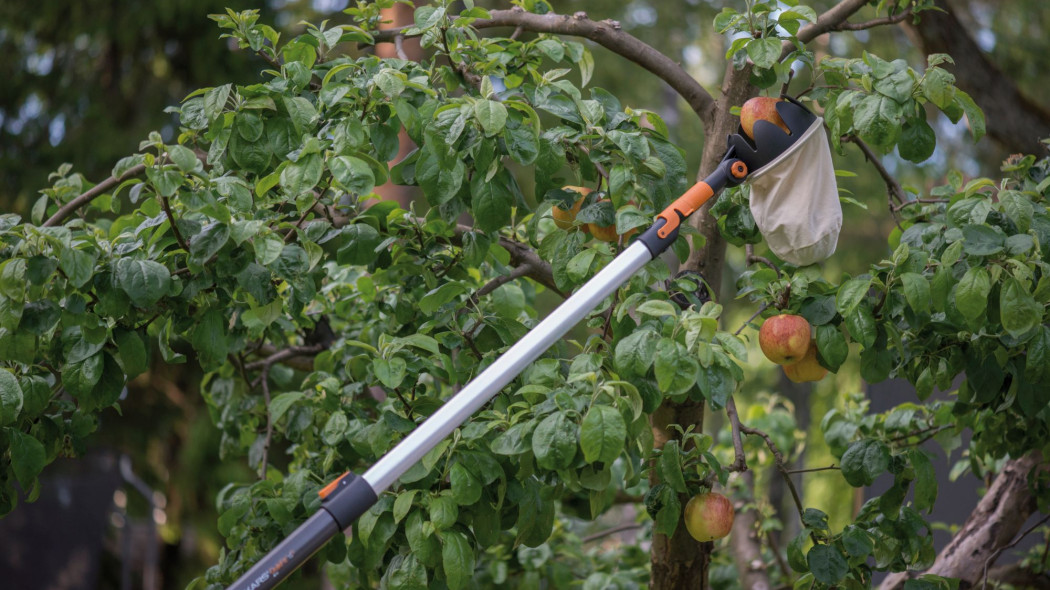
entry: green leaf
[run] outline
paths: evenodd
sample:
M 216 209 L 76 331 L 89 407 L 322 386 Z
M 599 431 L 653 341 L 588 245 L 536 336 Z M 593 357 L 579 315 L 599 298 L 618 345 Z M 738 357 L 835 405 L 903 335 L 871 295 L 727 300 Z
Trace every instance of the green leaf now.
M 678 309 L 668 301 L 660 300 L 649 300 L 644 302 L 635 309 L 636 313 L 646 315 L 657 317 L 669 316 L 673 317 L 677 316 Z
M 177 169 L 167 166 L 159 168 L 150 167 L 146 169 L 146 173 L 149 180 L 154 186 L 160 196 L 165 197 L 173 196 L 184 181 L 184 177 Z
M 803 512 L 801 519 L 804 525 L 811 529 L 822 531 L 828 530 L 828 515 L 822 511 L 814 508 L 806 508 Z
M 413 507 L 414 501 L 420 490 L 412 489 L 414 490 L 404 490 L 400 492 L 394 502 L 392 512 L 395 523 L 401 522 Z
M 514 205 L 514 196 L 509 187 L 509 172 L 502 168 L 491 180 L 486 180 L 485 174 L 475 174 L 470 183 L 471 203 L 472 214 L 477 228 L 486 233 L 495 231 L 509 224 L 511 220 L 511 210 Z
M 900 132 L 901 105 L 893 99 L 880 94 L 874 94 L 866 97 L 857 105 L 853 113 L 853 120 L 854 126 L 865 140 L 874 145 L 886 149 L 891 148 L 896 142 Z
M 916 510 L 931 512 L 938 493 L 938 485 L 936 475 L 930 459 L 922 449 L 913 448 L 908 451 L 909 458 L 915 473 L 914 506 Z
M 866 295 L 871 285 L 871 279 L 862 277 L 852 279 L 842 284 L 838 290 L 836 298 L 836 308 L 843 317 L 851 315 Z
M 490 137 L 500 133 L 504 129 L 508 114 L 505 106 L 498 101 L 483 99 L 476 102 L 474 106 L 474 114 L 481 126 L 485 136 Z
M 382 580 L 386 584 L 381 584 L 381 587 L 391 590 L 428 590 L 429 586 L 426 568 L 414 554 L 403 555 L 399 554 L 393 557 Z
M 936 147 L 936 137 L 934 131 L 926 121 L 921 119 L 911 119 L 904 127 L 897 144 L 898 150 L 902 158 L 916 163 L 923 162 L 933 155 Z
M 407 364 L 405 360 L 399 357 L 394 357 L 389 359 L 377 358 L 373 359 L 372 363 L 372 367 L 376 377 L 383 385 L 390 389 L 395 389 L 401 384 L 405 377 L 407 368 Z
M 345 245 L 339 250 L 337 259 L 340 264 L 353 265 L 367 265 L 376 261 L 376 249 L 382 241 L 382 237 L 374 227 L 365 223 L 353 223 L 343 228 L 342 232 L 346 239 Z
M 340 411 L 337 411 L 332 413 L 322 429 L 321 435 L 322 439 L 326 445 L 333 446 L 337 445 L 346 438 L 349 423 L 346 414 Z M 276 421 L 276 417 L 271 419 Z M 299 400 L 296 397 L 295 401 Z
M 581 424 L 580 443 L 586 462 L 591 463 L 597 461 L 608 464 L 613 462 L 624 449 L 625 440 L 627 435 L 627 428 L 621 413 L 613 407 L 604 405 L 592 405 Z
M 696 382 L 699 369 L 699 364 L 682 344 L 668 338 L 661 338 L 657 344 L 653 363 L 654 371 L 659 389 L 667 395 L 676 395 L 689 390 Z
M 323 163 L 320 154 L 309 154 L 299 160 L 284 167 L 280 174 L 280 183 L 284 189 L 294 196 L 311 190 L 317 185 L 321 178 L 323 170 Z
M 963 235 L 965 240 L 964 245 L 964 251 L 968 254 L 979 256 L 988 256 L 1002 251 L 1004 247 L 1005 235 L 1000 231 L 990 226 L 986 225 L 968 224 L 962 228 Z
M 188 148 L 180 145 L 167 146 L 168 154 L 174 164 L 184 172 L 192 172 L 196 167 L 198 163 L 198 159 L 194 152 Z
M 439 308 L 465 292 L 466 288 L 461 283 L 455 282 L 451 282 L 440 286 L 430 291 L 419 300 L 417 306 L 422 313 L 427 314 L 432 314 Z
M 227 242 L 230 236 L 230 225 L 222 222 L 213 222 L 204 227 L 201 232 L 193 237 L 190 244 L 190 254 L 189 259 L 192 264 L 199 266 L 204 266 Z
M 532 444 L 532 449 L 538 465 L 542 468 L 552 470 L 567 469 L 572 465 L 575 458 L 577 447 L 577 424 L 563 412 L 556 412 L 549 415 L 540 422 L 533 433 Z
M 284 96 L 283 102 L 297 134 L 302 135 L 313 131 L 313 127 L 319 117 L 317 110 L 310 101 L 302 97 L 292 97 Z
M 656 515 L 654 528 L 656 532 L 669 537 L 673 536 L 681 519 L 682 511 L 681 501 L 676 491 L 669 486 L 662 489 L 660 495 L 662 505 Z
M 754 39 L 747 43 L 746 50 L 748 55 L 757 67 L 766 69 L 770 68 L 778 62 L 781 52 L 781 40 L 774 37 L 762 37 L 764 38 Z
M 201 366 L 207 370 L 213 370 L 225 363 L 228 350 L 226 331 L 226 319 L 224 313 L 217 309 L 210 309 L 198 318 L 190 336 L 190 341 L 197 352 Z
M 797 572 L 804 573 L 809 571 L 809 566 L 806 559 L 806 556 L 803 550 L 806 543 L 809 538 L 809 531 L 804 531 L 799 534 L 788 544 L 787 553 L 787 558 L 789 566 Z
M 614 358 L 614 364 L 617 371 L 627 376 L 643 377 L 652 363 L 656 347 L 660 337 L 656 332 L 646 329 L 642 329 L 632 333 L 618 342 L 615 349 Z
M 645 136 L 639 132 L 626 132 L 618 130 L 608 131 L 608 138 L 613 141 L 624 154 L 633 159 L 638 163 L 645 161 L 650 156 L 650 148 Z
M 807 562 L 809 569 L 814 575 L 815 579 L 820 582 L 831 585 L 837 584 L 844 579 L 849 570 L 849 566 L 846 560 L 839 550 L 832 546 L 818 544 L 811 548 L 807 556 Z
M 925 95 L 939 108 L 943 110 L 949 107 L 954 101 L 956 88 L 954 87 L 955 77 L 947 71 L 938 67 L 931 67 L 925 73 L 923 87 Z
M 460 590 L 467 587 L 473 577 L 475 560 L 472 548 L 466 536 L 456 531 L 449 531 L 442 534 L 442 565 L 446 578 L 446 584 L 450 590 Z
M 982 267 L 971 267 L 961 278 L 955 290 L 955 303 L 958 310 L 964 317 L 972 321 L 977 319 L 983 314 L 987 304 L 989 294 L 991 290 L 991 280 L 988 271 Z
M 873 439 L 864 439 L 852 443 L 843 455 L 841 461 L 841 468 L 844 479 L 853 487 L 861 487 L 871 485 L 877 476 L 886 471 L 889 467 L 890 457 L 889 449 L 880 441 Z
M 968 94 L 957 88 L 955 94 L 955 104 L 962 108 L 967 118 L 970 129 L 975 143 L 985 135 L 986 131 L 986 127 L 984 113 Z
M 1050 328 L 1043 326 L 1027 344 L 1028 348 L 1026 355 L 1025 378 L 1032 383 L 1043 383 L 1050 382 Z
M 24 298 L 26 282 L 26 261 L 22 258 L 12 258 L 0 264 L 0 293 L 15 302 L 22 302 Z
M 5 369 L 0 368 L 0 425 L 5 425 L 14 423 L 22 409 L 24 397 L 23 392 L 16 378 L 12 373 Z
M 120 329 L 114 332 L 113 338 L 116 345 L 120 361 L 124 371 L 131 379 L 149 369 L 149 359 L 145 344 L 139 334 L 133 331 Z
M 277 423 L 284 414 L 296 403 L 303 398 L 304 393 L 300 391 L 291 391 L 282 393 L 272 398 L 268 409 L 269 413 L 269 417 L 272 423 Z M 328 430 L 326 425 L 325 430 Z
M 453 526 L 458 518 L 459 511 L 457 503 L 448 495 L 443 495 L 431 498 L 429 512 L 430 518 L 434 525 L 439 530 L 443 530 Z
M 481 499 L 482 493 L 482 486 L 480 481 L 462 462 L 457 462 L 452 465 L 449 472 L 449 478 L 451 489 L 453 499 L 461 506 L 472 505 Z
M 874 84 L 874 89 L 878 92 L 892 99 L 898 103 L 905 104 L 911 99 L 912 91 L 915 86 L 915 81 L 909 71 L 905 69 L 883 78 L 876 80 Z
M 328 165 L 336 184 L 347 191 L 357 195 L 363 195 L 371 193 L 375 186 L 375 179 L 373 171 L 367 162 L 358 158 L 349 156 L 339 156 L 329 160 Z
M 824 361 L 830 371 L 836 372 L 847 359 L 849 350 L 845 337 L 839 327 L 831 324 L 816 326 L 816 339 L 819 355 Z
M 848 554 L 852 557 L 861 557 L 869 555 L 874 551 L 874 543 L 870 535 L 864 530 L 854 525 L 848 525 L 843 531 L 841 538 L 843 546 Z
M 95 255 L 93 252 L 87 252 L 72 248 L 63 248 L 59 256 L 59 266 L 72 286 L 76 288 L 80 288 L 90 280 L 94 273 Z
M 170 284 L 170 273 L 164 265 L 151 260 L 142 260 L 131 258 L 119 258 L 116 263 L 115 273 L 118 286 L 126 293 L 135 305 L 144 308 L 150 307 L 162 297 L 167 294 Z
M 44 446 L 33 436 L 12 428 L 6 429 L 10 447 L 10 454 L 11 464 L 15 475 L 24 490 L 30 490 L 33 486 L 33 482 L 42 470 L 46 463 L 46 452 Z
M 1010 335 L 1016 338 L 1026 334 L 1042 321 L 1043 308 L 1027 291 L 1017 279 L 1010 277 L 1004 281 L 1000 296 L 1000 316 L 1003 327 Z
M 660 479 L 676 492 L 683 493 L 688 493 L 688 488 L 685 481 L 681 460 L 681 456 L 679 444 L 678 440 L 671 440 L 666 442 L 661 451 L 658 464 Z
M 900 275 L 906 299 L 910 307 L 918 313 L 925 313 L 929 311 L 931 306 L 931 290 L 928 280 L 923 276 L 917 273 L 907 272 Z

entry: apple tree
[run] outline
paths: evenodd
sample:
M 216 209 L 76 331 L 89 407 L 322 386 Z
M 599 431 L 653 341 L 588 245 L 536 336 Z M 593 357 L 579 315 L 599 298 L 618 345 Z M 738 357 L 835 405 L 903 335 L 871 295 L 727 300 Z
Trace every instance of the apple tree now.
M 451 437 L 436 447 L 342 537 L 326 545 L 318 559 L 330 580 L 343 587 L 635 587 L 672 588 L 724 586 L 711 564 L 737 562 L 740 587 L 870 587 L 877 572 L 893 572 L 884 587 L 949 588 L 951 578 L 975 583 L 1035 510 L 1050 514 L 1046 457 L 1050 414 L 1050 330 L 1045 326 L 1050 290 L 1049 162 L 1032 156 L 1013 158 L 995 180 L 951 174 L 928 193 L 905 187 L 879 163 L 879 153 L 921 163 L 936 149 L 931 116 L 967 122 L 975 140 L 985 133 L 982 111 L 948 70 L 952 57 L 936 53 L 920 66 L 871 54 L 819 58 L 809 45 L 819 37 L 922 19 L 933 1 L 841 1 L 822 12 L 794 1 L 727 3 L 710 28 L 726 37 L 723 90 L 715 97 L 678 64 L 609 21 L 562 13 L 544 0 L 523 0 L 500 10 L 442 0 L 416 8 L 411 26 L 380 30 L 382 1 L 355 3 L 342 24 L 318 23 L 287 39 L 249 10 L 212 16 L 225 37 L 269 63 L 256 85 L 216 84 L 192 93 L 175 107 L 181 130 L 173 143 L 153 133 L 96 185 L 64 165 L 26 218 L 0 215 L 0 458 L 0 510 L 12 511 L 21 488 L 32 500 L 41 470 L 57 457 L 76 455 L 106 410 L 118 405 L 127 380 L 159 363 L 197 362 L 206 373 L 201 388 L 227 456 L 242 456 L 259 478 L 230 484 L 217 499 L 226 550 L 193 587 L 223 588 L 315 510 L 322 485 L 345 470 L 365 470 L 613 257 L 690 183 L 684 156 L 661 117 L 591 85 L 594 43 L 640 65 L 679 94 L 705 126 L 701 173 L 714 169 L 737 122 L 733 108 L 752 96 L 791 89 L 823 116 L 835 151 L 862 150 L 883 176 L 898 229 L 887 237 L 886 258 L 860 274 L 829 277 L 817 266 L 793 267 L 765 251 L 747 205 L 747 188 L 734 189 L 696 215 L 671 250 L 689 274 L 672 273 L 665 259 L 653 261 Z M 914 386 L 914 401 L 877 415 L 862 396 L 848 395 L 820 424 L 844 485 L 861 488 L 887 473 L 894 483 L 839 527 L 793 491 L 800 534 L 777 547 L 762 532 L 778 522 L 754 509 L 754 474 L 786 477 L 797 439 L 793 417 L 781 404 L 739 412 L 733 394 L 751 377 L 744 369 L 760 320 L 780 311 L 802 315 L 812 325 L 821 365 L 832 371 L 855 365 L 867 383 L 902 377 Z M 925 516 L 939 496 L 926 440 L 956 448 L 967 435 L 963 469 L 994 480 L 983 501 L 939 556 Z M 713 545 L 690 538 L 682 519 L 689 497 L 714 488 L 735 497 L 740 507 L 730 541 Z M 633 518 L 646 543 L 592 546 L 586 521 Z M 380 58 L 363 49 L 419 37 L 424 59 Z M 731 285 L 721 285 L 728 245 L 746 250 L 747 267 Z M 383 183 L 416 187 L 420 198 L 407 206 L 375 198 Z M 570 209 L 579 194 L 564 185 L 592 188 L 568 230 L 553 223 L 552 208 Z M 726 415 L 726 433 L 702 432 L 706 412 Z M 416 148 L 395 163 L 402 128 Z M 615 241 L 600 241 L 587 226 L 615 228 Z M 727 326 L 727 308 L 750 320 Z

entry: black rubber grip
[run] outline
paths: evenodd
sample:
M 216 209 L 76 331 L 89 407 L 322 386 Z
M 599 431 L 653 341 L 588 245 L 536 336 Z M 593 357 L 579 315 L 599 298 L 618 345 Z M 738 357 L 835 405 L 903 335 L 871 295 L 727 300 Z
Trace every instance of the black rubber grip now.
M 368 483 L 362 478 L 352 474 L 348 474 L 341 479 L 337 488 L 331 491 L 322 503 L 322 508 L 331 514 L 342 531 L 348 528 L 365 512 L 377 502 L 377 495 Z
M 679 233 L 679 229 L 677 228 L 670 232 L 666 238 L 661 238 L 658 234 L 659 229 L 666 225 L 665 219 L 657 219 L 655 223 L 647 230 L 636 239 L 643 243 L 650 252 L 654 259 L 671 245 L 675 240 Z

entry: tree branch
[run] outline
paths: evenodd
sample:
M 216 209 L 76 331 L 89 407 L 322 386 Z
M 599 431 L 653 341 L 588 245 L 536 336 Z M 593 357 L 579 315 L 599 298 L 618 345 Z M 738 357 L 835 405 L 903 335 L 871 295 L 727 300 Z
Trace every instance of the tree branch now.
M 115 186 L 128 179 L 141 174 L 145 171 L 145 164 L 140 164 L 131 168 L 119 177 L 116 178 L 111 176 L 77 197 L 62 207 L 53 215 L 42 224 L 42 227 L 49 227 L 58 225 L 71 215 L 75 211 Z
M 728 468 L 729 470 L 739 472 L 747 471 L 748 467 L 746 462 L 741 435 L 741 425 L 734 399 L 731 395 L 726 404 L 725 410 L 730 421 L 731 425 L 732 438 L 735 456 L 734 462 Z
M 913 14 L 912 8 L 910 7 L 899 14 L 874 19 L 860 23 L 854 23 L 842 22 L 834 26 L 831 30 L 838 31 L 857 31 L 864 30 L 886 25 L 898 24 Z
M 1012 542 L 996 550 L 984 563 L 984 570 L 982 588 L 987 588 L 987 584 L 989 575 L 989 565 L 993 564 L 1004 551 L 1015 546 L 1029 534 L 1037 528 L 1050 520 L 1050 514 L 1043 518 L 1018 535 Z
M 844 136 L 844 140 L 849 141 L 857 145 L 864 154 L 866 158 L 875 168 L 886 184 L 889 196 L 896 200 L 898 204 L 908 202 L 907 196 L 901 184 L 896 179 L 882 164 L 877 154 L 861 139 L 854 135 Z M 891 209 L 894 205 L 890 203 Z
M 753 505 L 748 507 L 746 503 L 741 501 L 734 502 L 736 512 L 731 531 L 730 545 L 739 577 L 740 586 L 742 590 L 771 590 L 772 586 L 767 572 L 767 568 L 762 556 L 762 551 L 757 529 L 758 511 Z M 754 481 L 751 473 L 746 473 L 742 475 L 745 483 L 745 487 L 752 498 L 754 497 Z
M 990 556 L 1011 542 L 1035 508 L 1035 501 L 1027 481 L 1030 472 L 1044 463 L 1040 453 L 1033 453 L 1024 457 L 1008 461 L 949 544 L 939 553 L 933 564 L 925 573 L 960 579 L 972 586 L 983 575 L 983 567 Z M 880 590 L 901 590 L 907 580 L 918 572 L 891 574 L 880 584 Z
M 262 369 L 260 380 L 263 392 L 265 404 L 266 422 L 266 430 L 259 470 L 259 479 L 265 479 L 268 460 L 268 452 L 272 439 L 273 425 L 269 405 L 270 407 L 271 398 L 268 381 L 269 371 L 272 364 L 266 364 Z
M 258 352 L 269 355 L 266 358 L 249 363 L 244 366 L 245 370 L 252 370 L 263 369 L 268 371 L 268 367 L 280 362 L 289 361 L 298 357 L 306 357 L 313 356 L 324 350 L 324 346 L 320 344 L 306 346 L 292 346 L 286 349 L 276 350 L 271 346 L 265 346 L 260 348 Z M 312 370 L 312 362 L 310 362 L 308 368 L 294 363 L 288 363 L 291 367 L 301 370 Z
M 468 306 L 476 304 L 481 298 L 495 290 L 501 286 L 524 276 L 527 276 L 532 269 L 528 265 L 524 264 L 513 268 L 508 275 L 500 275 L 491 280 L 469 297 L 467 304 Z
M 514 27 L 529 31 L 575 36 L 588 39 L 639 65 L 663 80 L 685 99 L 689 106 L 706 124 L 715 113 L 715 101 L 711 95 L 675 61 L 623 30 L 618 22 L 610 20 L 596 21 L 589 19 L 585 13 L 577 12 L 573 16 L 551 13 L 542 15 L 526 12 L 518 7 L 510 9 L 490 11 L 490 19 L 476 19 L 471 25 L 475 29 Z M 390 42 L 404 33 L 404 29 L 390 29 L 373 32 L 375 43 Z
M 843 0 L 817 17 L 817 21 L 801 28 L 796 36 L 801 42 L 806 43 L 825 33 L 832 31 L 867 4 L 869 0 Z M 790 52 L 795 46 L 789 42 L 785 42 L 785 51 L 782 56 Z
M 622 532 L 639 529 L 643 526 L 638 523 L 629 523 L 607 529 L 587 536 L 581 539 L 581 543 L 589 543 L 598 540 L 607 536 Z

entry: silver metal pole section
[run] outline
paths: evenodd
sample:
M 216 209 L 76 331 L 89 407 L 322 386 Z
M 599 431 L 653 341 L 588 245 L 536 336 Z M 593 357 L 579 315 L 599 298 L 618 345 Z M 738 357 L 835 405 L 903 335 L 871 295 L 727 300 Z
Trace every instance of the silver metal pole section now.
M 389 487 L 438 443 L 481 407 L 589 313 L 595 307 L 653 258 L 648 248 L 637 240 L 618 256 L 471 382 L 362 475 L 378 496 Z

